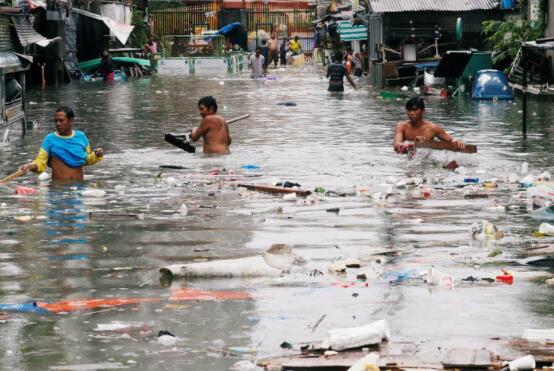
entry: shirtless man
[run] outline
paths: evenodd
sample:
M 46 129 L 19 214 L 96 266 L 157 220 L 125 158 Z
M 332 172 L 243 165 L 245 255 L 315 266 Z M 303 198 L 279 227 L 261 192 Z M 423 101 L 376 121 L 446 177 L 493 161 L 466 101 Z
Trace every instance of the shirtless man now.
M 431 141 L 437 138 L 441 141 L 455 143 L 462 150 L 465 146 L 464 142 L 459 140 L 454 140 L 450 135 L 446 133 L 442 127 L 429 121 L 423 120 L 423 116 L 425 108 L 423 99 L 417 97 L 409 100 L 406 104 L 406 109 L 408 120 L 400 122 L 396 126 L 394 142 L 394 150 L 398 153 L 405 153 L 413 147 L 412 143 L 406 144 L 405 141 Z
M 269 40 L 269 60 L 265 63 L 269 64 L 274 63 L 274 68 L 277 68 L 277 64 L 279 60 L 279 40 L 275 32 L 273 32 L 270 39 Z
M 203 147 L 203 152 L 206 154 L 230 154 L 229 147 L 231 143 L 231 139 L 229 135 L 229 128 L 223 117 L 217 115 L 217 104 L 215 99 L 211 96 L 207 96 L 200 99 L 198 103 L 198 107 L 202 120 L 201 125 L 193 130 L 190 137 L 192 141 L 197 141 L 202 137 L 204 142 Z

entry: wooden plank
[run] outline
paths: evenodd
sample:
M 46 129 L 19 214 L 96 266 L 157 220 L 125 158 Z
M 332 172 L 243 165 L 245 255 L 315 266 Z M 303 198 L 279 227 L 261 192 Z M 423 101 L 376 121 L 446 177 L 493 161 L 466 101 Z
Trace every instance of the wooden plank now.
M 449 350 L 445 358 L 442 362 L 444 368 L 487 368 L 492 365 L 492 355 L 490 351 L 483 349 L 454 348 Z
M 304 197 L 310 195 L 311 191 L 306 190 L 302 190 L 291 188 L 278 187 L 269 185 L 264 185 L 242 184 L 238 184 L 237 187 L 241 187 L 245 188 L 249 190 L 267 193 L 276 194 L 286 194 L 295 193 L 299 196 L 303 196 Z
M 459 149 L 456 144 L 448 142 L 440 141 L 418 141 L 414 143 L 416 148 L 426 148 L 438 150 L 444 150 L 457 152 L 468 153 L 477 153 L 477 146 L 469 144 L 466 144 L 464 149 Z

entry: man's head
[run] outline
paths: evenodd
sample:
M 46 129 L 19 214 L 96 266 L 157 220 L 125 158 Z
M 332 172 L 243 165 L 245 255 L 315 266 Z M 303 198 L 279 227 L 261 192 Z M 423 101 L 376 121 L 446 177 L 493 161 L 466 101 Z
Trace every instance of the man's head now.
M 342 52 L 339 51 L 335 53 L 335 61 L 339 62 L 342 61 L 343 57 L 343 56 Z
M 274 39 L 276 38 L 276 33 L 274 32 L 271 33 L 271 38 Z
M 262 40 L 262 45 L 265 47 L 267 43 L 267 40 L 265 39 Z
M 297 43 L 299 39 L 299 36 L 295 36 L 294 39 Z
M 261 49 L 260 48 L 256 48 L 255 54 L 257 58 L 258 57 L 259 57 L 261 53 Z
M 198 108 L 200 113 L 203 118 L 210 115 L 217 113 L 217 108 L 218 110 L 216 99 L 211 96 L 206 96 L 201 98 L 198 102 Z
M 55 115 L 55 124 L 58 134 L 65 136 L 70 135 L 72 131 L 72 127 L 75 115 L 73 110 L 66 106 L 61 106 L 56 110 Z
M 423 99 L 418 97 L 414 97 L 409 100 L 406 104 L 406 110 L 408 118 L 414 124 L 422 120 L 424 111 L 425 109 L 425 105 Z
M 103 49 L 101 52 L 101 57 L 103 58 L 107 58 L 109 56 L 109 52 L 108 49 Z

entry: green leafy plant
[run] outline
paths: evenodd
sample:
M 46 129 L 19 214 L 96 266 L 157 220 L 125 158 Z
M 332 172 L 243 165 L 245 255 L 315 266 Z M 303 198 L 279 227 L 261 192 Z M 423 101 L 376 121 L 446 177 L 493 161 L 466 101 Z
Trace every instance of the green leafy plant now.
M 482 33 L 485 37 L 484 41 L 488 44 L 489 48 L 493 51 L 493 63 L 497 64 L 507 60 L 514 60 L 523 42 L 537 39 L 543 37 L 545 28 L 543 21 L 530 21 L 515 19 L 517 20 L 500 21 L 492 20 L 484 21 Z
M 130 36 L 130 42 L 132 47 L 138 48 L 142 48 L 144 44 L 148 41 L 148 32 L 149 32 L 147 24 L 144 21 L 144 11 L 136 9 L 133 11 L 132 24 L 134 28 Z

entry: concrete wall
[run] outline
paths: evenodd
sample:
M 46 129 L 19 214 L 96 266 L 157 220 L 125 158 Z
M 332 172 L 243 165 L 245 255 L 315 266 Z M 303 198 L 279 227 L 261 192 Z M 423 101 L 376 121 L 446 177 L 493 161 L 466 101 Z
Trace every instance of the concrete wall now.
M 547 0 L 548 2 L 548 15 L 547 20 L 548 18 L 548 23 L 546 33 L 546 37 L 554 37 L 554 0 Z

